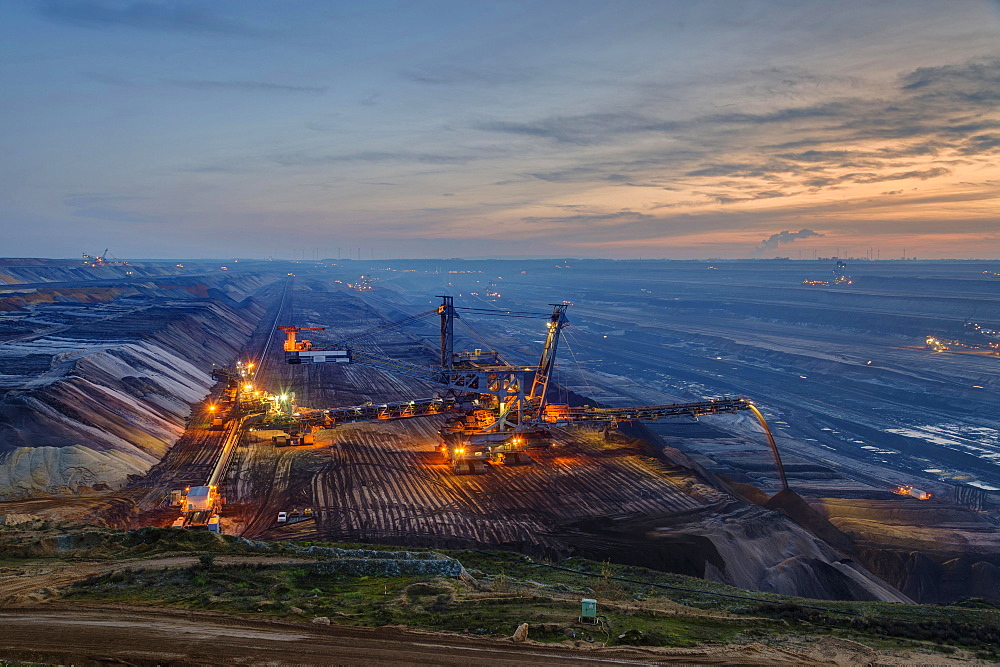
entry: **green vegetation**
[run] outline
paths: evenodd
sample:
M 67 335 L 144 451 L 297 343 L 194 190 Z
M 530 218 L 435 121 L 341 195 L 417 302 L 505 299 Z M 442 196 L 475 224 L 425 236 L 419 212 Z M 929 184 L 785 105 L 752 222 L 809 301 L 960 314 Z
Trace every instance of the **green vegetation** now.
M 329 573 L 329 548 L 363 548 L 372 552 L 399 551 L 399 547 L 306 543 L 260 543 L 202 532 L 148 529 L 130 532 L 51 526 L 44 532 L 0 530 L 6 563 L 40 563 L 53 560 L 119 562 L 122 568 L 75 582 L 60 592 L 65 599 L 98 603 L 157 605 L 306 621 L 325 616 L 334 623 L 367 626 L 393 624 L 476 635 L 510 636 L 519 623 L 528 622 L 532 641 L 598 641 L 613 645 L 689 647 L 700 645 L 756 642 L 780 644 L 792 637 L 802 641 L 830 635 L 881 649 L 916 649 L 947 654 L 962 651 L 982 659 L 1000 659 L 1000 608 L 986 600 L 971 600 L 955 606 L 904 605 L 895 603 L 821 601 L 746 591 L 703 580 L 641 568 L 575 559 L 549 564 L 502 552 L 433 550 L 462 562 L 467 574 L 457 578 L 411 574 L 396 576 Z M 582 597 L 597 598 L 603 623 L 597 627 L 578 622 Z M 187 554 L 185 562 L 166 567 L 148 560 Z M 53 541 L 64 547 L 51 550 Z
M 328 616 L 342 622 L 360 625 L 383 624 L 393 621 L 393 616 L 382 611 L 389 601 L 399 596 L 407 585 L 417 583 L 421 577 L 415 576 L 376 580 L 366 577 L 345 577 L 316 575 L 305 567 L 260 563 L 222 566 L 202 562 L 192 566 L 149 570 L 129 569 L 89 578 L 71 586 L 66 593 L 66 599 L 117 602 L 135 604 L 153 604 L 244 613 L 262 613 L 278 617 L 295 616 Z
M 576 623 L 580 595 L 593 594 L 584 588 L 578 596 L 565 591 L 547 591 L 541 581 L 533 585 L 502 574 L 484 575 L 477 588 L 462 581 L 417 576 L 383 577 L 319 575 L 306 565 L 198 565 L 150 570 L 128 569 L 82 580 L 67 589 L 66 599 L 136 604 L 155 604 L 241 613 L 265 614 L 280 618 L 325 616 L 340 624 L 359 625 L 403 624 L 414 627 L 484 635 L 510 635 L 519 622 L 529 622 L 534 640 L 559 641 L 574 637 L 619 643 L 616 636 L 629 630 L 644 643 L 668 646 L 693 646 L 703 642 L 728 642 L 748 627 L 748 619 L 673 618 L 651 609 L 601 609 L 610 624 L 610 632 Z M 774 621 L 749 621 L 750 625 L 779 627 Z
M 0 529 L 0 551 L 3 555 L 3 564 L 34 558 L 55 557 L 61 559 L 119 559 L 141 557 L 173 552 L 184 553 L 201 552 L 234 553 L 247 552 L 246 542 L 231 536 L 223 536 L 205 531 L 180 531 L 156 528 L 146 528 L 134 531 L 121 531 L 89 525 L 59 524 L 40 520 Z

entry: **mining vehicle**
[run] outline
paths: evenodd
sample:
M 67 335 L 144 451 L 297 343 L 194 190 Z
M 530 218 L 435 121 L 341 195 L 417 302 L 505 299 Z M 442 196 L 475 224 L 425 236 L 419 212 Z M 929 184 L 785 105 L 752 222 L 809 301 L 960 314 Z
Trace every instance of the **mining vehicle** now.
M 290 440 L 289 445 L 299 445 L 306 446 L 315 444 L 315 434 L 318 429 L 318 427 L 311 425 L 306 425 L 302 427 L 294 429 L 290 432 Z
M 468 472 L 473 474 L 485 471 L 487 464 L 497 465 L 501 464 L 514 465 L 531 462 L 527 452 L 544 450 L 552 445 L 552 434 L 548 429 L 538 428 L 520 431 L 490 431 L 474 427 L 464 427 L 469 415 L 463 417 L 453 418 L 438 431 L 439 442 L 438 450 L 456 473 Z
M 536 427 L 513 431 L 476 433 L 469 435 L 469 443 L 474 446 L 482 444 L 489 446 L 491 455 L 490 462 L 496 464 L 516 465 L 531 462 L 530 452 L 544 451 L 552 446 L 553 440 L 551 430 Z
M 215 508 L 219 500 L 217 489 L 216 485 L 201 486 L 187 487 L 182 507 L 182 511 L 189 513 L 193 512 L 210 510 Z
M 898 495 L 907 496 L 920 500 L 927 500 L 931 498 L 932 494 L 926 491 L 916 488 L 911 485 L 899 485 L 892 491 Z
M 467 473 L 474 474 L 485 472 L 491 459 L 492 454 L 489 443 L 479 442 L 471 442 L 469 437 L 463 430 L 447 430 L 443 429 L 438 432 L 439 442 L 438 449 L 445 461 L 451 468 L 454 473 L 459 474 Z
M 326 327 L 307 327 L 279 326 L 278 330 L 286 332 L 287 336 L 284 345 L 284 350 L 286 354 L 286 363 L 292 364 L 339 363 L 350 363 L 349 352 L 345 350 L 329 350 L 321 348 L 314 349 L 312 341 L 303 339 L 297 339 L 297 333 L 304 331 L 323 331 Z
M 315 432 L 319 428 L 308 424 L 303 428 L 297 428 L 294 424 L 287 433 L 283 433 L 272 437 L 272 443 L 277 447 L 315 445 Z
M 440 443 L 439 450 L 456 473 L 468 472 L 473 474 L 485 471 L 487 464 L 517 464 L 529 461 L 526 451 L 539 451 L 552 445 L 551 433 L 548 429 L 538 428 L 499 431 L 491 430 L 491 426 L 497 421 L 494 411 L 478 408 L 457 417 L 449 418 L 438 432 Z
M 530 459 L 525 452 L 520 434 L 507 432 L 487 432 L 468 435 L 469 446 L 473 448 L 487 448 L 490 455 L 489 461 L 493 464 L 505 464 L 509 465 L 529 462 Z
M 186 488 L 181 510 L 186 519 L 185 527 L 207 527 L 212 516 L 217 514 L 217 510 L 221 507 L 222 502 L 216 485 L 209 485 L 205 486 L 195 486 Z

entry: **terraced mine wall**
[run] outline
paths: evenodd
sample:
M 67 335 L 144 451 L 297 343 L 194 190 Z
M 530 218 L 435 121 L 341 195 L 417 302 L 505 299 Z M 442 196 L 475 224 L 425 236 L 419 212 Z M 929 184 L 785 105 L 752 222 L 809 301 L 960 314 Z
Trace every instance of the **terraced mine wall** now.
M 223 365 L 232 361 L 254 330 L 266 309 L 254 296 L 275 279 L 248 274 L 231 277 L 224 275 L 207 278 L 170 277 L 107 289 L 82 283 L 74 287 L 77 298 L 63 288 L 0 293 L 0 303 L 7 309 L 0 317 L 0 470 L 0 500 L 121 488 L 130 475 L 145 473 L 183 432 L 192 405 L 204 399 L 214 383 L 209 374 L 214 364 Z
M 64 260 L 9 258 L 0 258 L 0 286 L 5 285 L 90 282 L 97 281 L 132 280 L 138 278 L 158 278 L 171 275 L 203 273 L 210 265 L 196 264 L 188 266 L 165 263 L 113 263 L 97 266 L 91 266 L 77 260 Z M 219 270 L 218 265 L 212 264 L 210 269 Z

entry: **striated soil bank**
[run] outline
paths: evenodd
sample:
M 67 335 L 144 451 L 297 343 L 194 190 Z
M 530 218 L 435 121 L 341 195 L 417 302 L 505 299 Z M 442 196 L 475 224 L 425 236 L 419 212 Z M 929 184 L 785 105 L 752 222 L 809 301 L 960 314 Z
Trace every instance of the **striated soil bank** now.
M 26 498 L 34 495 L 121 488 L 130 475 L 143 473 L 159 460 L 184 429 L 192 405 L 204 399 L 214 382 L 209 375 L 213 364 L 224 365 L 232 360 L 252 333 L 265 308 L 251 297 L 267 283 L 253 274 L 231 278 L 168 278 L 111 290 L 95 286 L 77 290 L 37 290 L 30 295 L 0 296 L 9 311 L 2 316 L 0 351 L 0 469 L 0 499 Z
M 815 500 L 816 509 L 854 541 L 861 561 L 872 571 L 918 602 L 932 604 L 952 603 L 970 597 L 980 597 L 1000 601 L 1000 530 L 985 514 L 948 504 L 904 498 L 880 501 L 831 498 Z

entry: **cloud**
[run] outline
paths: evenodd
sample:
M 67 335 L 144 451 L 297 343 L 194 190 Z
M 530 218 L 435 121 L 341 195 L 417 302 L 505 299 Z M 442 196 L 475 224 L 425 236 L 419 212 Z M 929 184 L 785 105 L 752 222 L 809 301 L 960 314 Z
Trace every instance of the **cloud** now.
M 509 184 L 524 183 L 524 176 L 554 184 L 572 183 L 604 190 L 612 183 L 666 188 L 689 195 L 681 199 L 693 202 L 692 194 L 718 205 L 736 205 L 752 201 L 814 195 L 824 190 L 911 179 L 930 180 L 946 176 L 965 164 L 990 169 L 993 156 L 1000 152 L 1000 119 L 996 115 L 1000 93 L 1000 58 L 987 58 L 956 65 L 916 69 L 900 76 L 897 85 L 866 94 L 859 81 L 845 88 L 842 82 L 832 82 L 833 92 L 819 88 L 828 82 L 804 72 L 791 73 L 792 79 L 801 78 L 814 101 L 763 110 L 670 116 L 652 90 L 645 101 L 632 95 L 628 109 L 614 105 L 588 113 L 521 119 L 478 120 L 470 125 L 474 130 L 548 140 L 532 145 L 534 154 L 545 157 L 545 169 L 519 171 L 495 182 Z M 791 85 L 776 73 L 778 86 Z
M 630 179 L 622 174 L 606 174 L 603 169 L 595 166 L 571 168 L 556 171 L 546 172 L 534 172 L 526 175 L 535 179 L 550 182 L 573 182 L 593 180 L 620 181 L 626 181 Z
M 395 152 L 383 151 L 362 151 L 353 153 L 320 155 L 309 155 L 305 153 L 294 153 L 270 156 L 270 160 L 283 166 L 312 166 L 329 165 L 345 163 L 415 163 L 440 165 L 455 164 L 462 164 L 474 159 L 474 155 L 455 155 L 402 151 Z
M 197 90 L 206 90 L 273 93 L 297 93 L 318 94 L 326 92 L 328 88 L 324 86 L 306 86 L 279 84 L 256 81 L 218 81 L 196 80 L 163 80 L 168 84 L 180 87 Z
M 630 112 L 591 113 L 573 116 L 558 116 L 527 122 L 505 121 L 480 121 L 473 126 L 480 130 L 553 139 L 559 143 L 592 144 L 606 142 L 623 135 L 632 135 L 644 133 L 673 133 L 709 127 L 751 125 L 767 125 L 819 118 L 837 118 L 844 113 L 847 104 L 840 101 L 811 106 L 789 108 L 761 114 L 735 113 L 706 115 L 682 121 L 659 119 Z
M 407 70 L 400 73 L 404 78 L 417 83 L 429 85 L 449 85 L 482 84 L 492 85 L 520 83 L 535 78 L 535 74 L 532 70 L 512 68 L 469 68 L 449 66 L 445 66 L 436 69 L 420 71 L 414 70 Z
M 63 200 L 66 205 L 71 207 L 90 206 L 122 202 L 141 201 L 146 200 L 147 197 L 94 193 L 79 193 L 67 195 Z
M 969 137 L 963 146 L 958 152 L 963 155 L 993 154 L 1000 151 L 1000 134 L 985 134 Z
M 894 159 L 907 157 L 928 156 L 936 155 L 942 150 L 947 148 L 949 144 L 945 142 L 936 140 L 929 140 L 921 142 L 880 147 L 870 150 L 845 149 L 831 150 L 812 149 L 796 153 L 781 153 L 776 156 L 789 161 L 812 163 L 834 163 L 838 161 L 854 161 L 866 159 Z M 784 149 L 815 145 L 825 143 L 829 139 L 814 138 L 765 147 L 767 149 Z
M 803 239 L 813 237 L 822 237 L 825 235 L 812 230 L 804 228 L 797 232 L 792 232 L 787 230 L 774 234 L 767 238 L 762 240 L 760 245 L 757 249 L 758 251 L 775 249 L 781 244 L 786 243 L 790 243 L 798 239 Z
M 786 197 L 798 193 L 790 192 L 784 192 L 771 190 L 754 193 L 747 197 L 735 197 L 722 195 L 718 195 L 713 198 L 720 204 L 728 204 L 740 202 Z
M 923 170 L 913 170 L 905 172 L 896 172 L 884 174 L 879 174 L 872 172 L 852 172 L 830 177 L 813 177 L 805 180 L 804 184 L 812 188 L 821 188 L 844 183 L 868 184 L 900 180 L 915 179 L 925 180 L 950 174 L 952 170 L 942 167 L 935 167 Z
M 976 105 L 994 105 L 1000 101 L 1000 58 L 989 58 L 956 65 L 932 67 L 921 67 L 902 77 L 902 89 L 926 100 L 936 100 L 959 101 Z
M 520 219 L 532 225 L 539 225 L 545 227 L 574 228 L 583 228 L 604 227 L 611 226 L 619 230 L 619 225 L 631 223 L 644 222 L 655 220 L 655 216 L 624 210 L 612 213 L 582 214 L 567 216 L 538 217 L 534 216 L 524 217 Z
M 759 178 L 770 175 L 785 174 L 795 174 L 802 173 L 803 169 L 797 165 L 779 160 L 768 160 L 760 163 L 734 163 L 714 164 L 690 171 L 685 172 L 684 176 L 695 177 L 707 176 L 712 177 L 721 176 L 743 178 Z
M 950 174 L 951 170 L 941 167 L 936 167 L 930 169 L 878 175 L 873 175 L 865 177 L 852 179 L 856 183 L 874 183 L 915 178 L 922 180 Z
M 151 31 L 209 33 L 243 35 L 256 33 L 241 23 L 222 18 L 203 7 L 201 3 L 137 1 L 122 3 L 111 3 L 98 0 L 42 0 L 38 5 L 38 11 L 43 17 L 56 22 L 91 28 L 115 28 L 120 27 Z
M 75 210 L 72 214 L 77 217 L 115 222 L 119 222 L 137 224 L 143 224 L 160 222 L 160 218 L 141 213 L 114 208 L 100 207 L 91 207 Z
M 474 125 L 476 129 L 487 131 L 550 139 L 560 143 L 581 144 L 593 144 L 607 142 L 616 136 L 652 132 L 667 132 L 681 129 L 682 125 L 678 123 L 654 120 L 635 113 L 597 113 L 573 116 L 558 116 L 530 122 L 492 121 L 483 121 Z
M 851 111 L 849 102 L 836 101 L 806 106 L 792 107 L 765 113 L 754 114 L 744 113 L 716 114 L 702 117 L 694 121 L 700 124 L 719 125 L 747 124 L 751 125 L 776 124 L 806 120 L 829 118 L 842 118 Z

